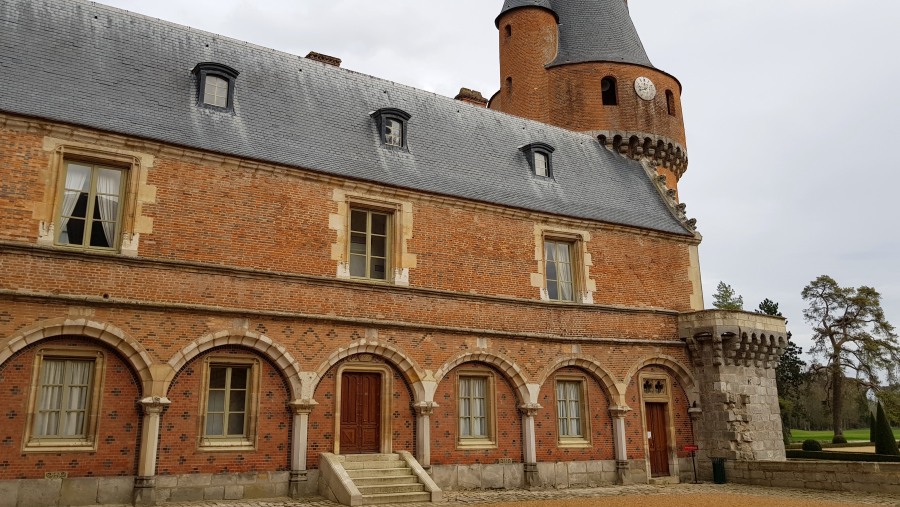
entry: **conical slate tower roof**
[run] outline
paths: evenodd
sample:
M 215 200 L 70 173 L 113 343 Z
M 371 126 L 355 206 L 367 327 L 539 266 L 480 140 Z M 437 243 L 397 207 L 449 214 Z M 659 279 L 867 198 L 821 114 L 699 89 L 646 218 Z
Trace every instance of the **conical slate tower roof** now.
M 559 50 L 556 58 L 549 66 L 573 63 L 603 61 L 629 63 L 654 68 L 648 57 L 632 21 L 625 0 L 506 0 L 500 15 L 517 8 L 533 6 L 549 9 L 556 15 L 559 22 Z

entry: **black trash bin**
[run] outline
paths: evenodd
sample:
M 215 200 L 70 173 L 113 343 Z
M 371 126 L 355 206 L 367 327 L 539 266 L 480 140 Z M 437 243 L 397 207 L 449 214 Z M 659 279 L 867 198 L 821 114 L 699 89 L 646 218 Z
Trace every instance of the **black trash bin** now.
M 726 458 L 712 458 L 713 475 L 714 483 L 717 484 L 725 484 L 727 481 L 726 477 L 725 464 Z

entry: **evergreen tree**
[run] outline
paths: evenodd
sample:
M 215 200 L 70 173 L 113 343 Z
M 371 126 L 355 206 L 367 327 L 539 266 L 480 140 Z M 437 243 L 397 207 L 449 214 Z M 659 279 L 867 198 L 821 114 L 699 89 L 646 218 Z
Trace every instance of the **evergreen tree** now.
M 717 290 L 713 297 L 713 306 L 718 309 L 727 310 L 743 310 L 743 300 L 742 296 L 736 294 L 732 287 L 721 280 L 717 286 Z
M 876 426 L 876 415 L 870 412 L 869 415 L 869 425 L 870 423 L 869 432 L 869 440 L 872 444 L 875 442 Z
M 897 442 L 894 437 L 892 429 L 888 421 L 880 401 L 877 405 L 876 425 L 875 446 L 875 450 L 876 454 L 894 455 L 900 455 L 898 448 Z

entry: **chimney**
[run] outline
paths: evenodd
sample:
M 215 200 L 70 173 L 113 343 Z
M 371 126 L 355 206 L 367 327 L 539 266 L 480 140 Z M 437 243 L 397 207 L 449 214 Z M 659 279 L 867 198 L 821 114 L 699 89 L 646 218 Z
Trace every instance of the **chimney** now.
M 323 63 L 331 66 L 340 67 L 342 60 L 339 58 L 311 51 L 305 58 Z
M 487 107 L 488 100 L 484 98 L 480 92 L 466 88 L 461 88 L 455 99 L 480 107 Z

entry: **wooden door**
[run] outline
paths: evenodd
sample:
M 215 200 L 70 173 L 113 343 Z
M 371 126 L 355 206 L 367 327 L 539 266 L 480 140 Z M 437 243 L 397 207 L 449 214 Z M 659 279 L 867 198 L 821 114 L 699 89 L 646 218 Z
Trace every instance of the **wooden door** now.
M 381 447 L 381 374 L 364 372 L 343 372 L 341 380 L 342 387 L 341 402 L 340 451 L 343 454 L 380 453 Z
M 667 439 L 668 435 L 668 428 L 666 422 L 667 403 L 646 403 L 646 416 L 648 436 L 648 443 L 651 473 L 652 477 L 666 476 L 670 475 L 669 468 L 669 448 Z

